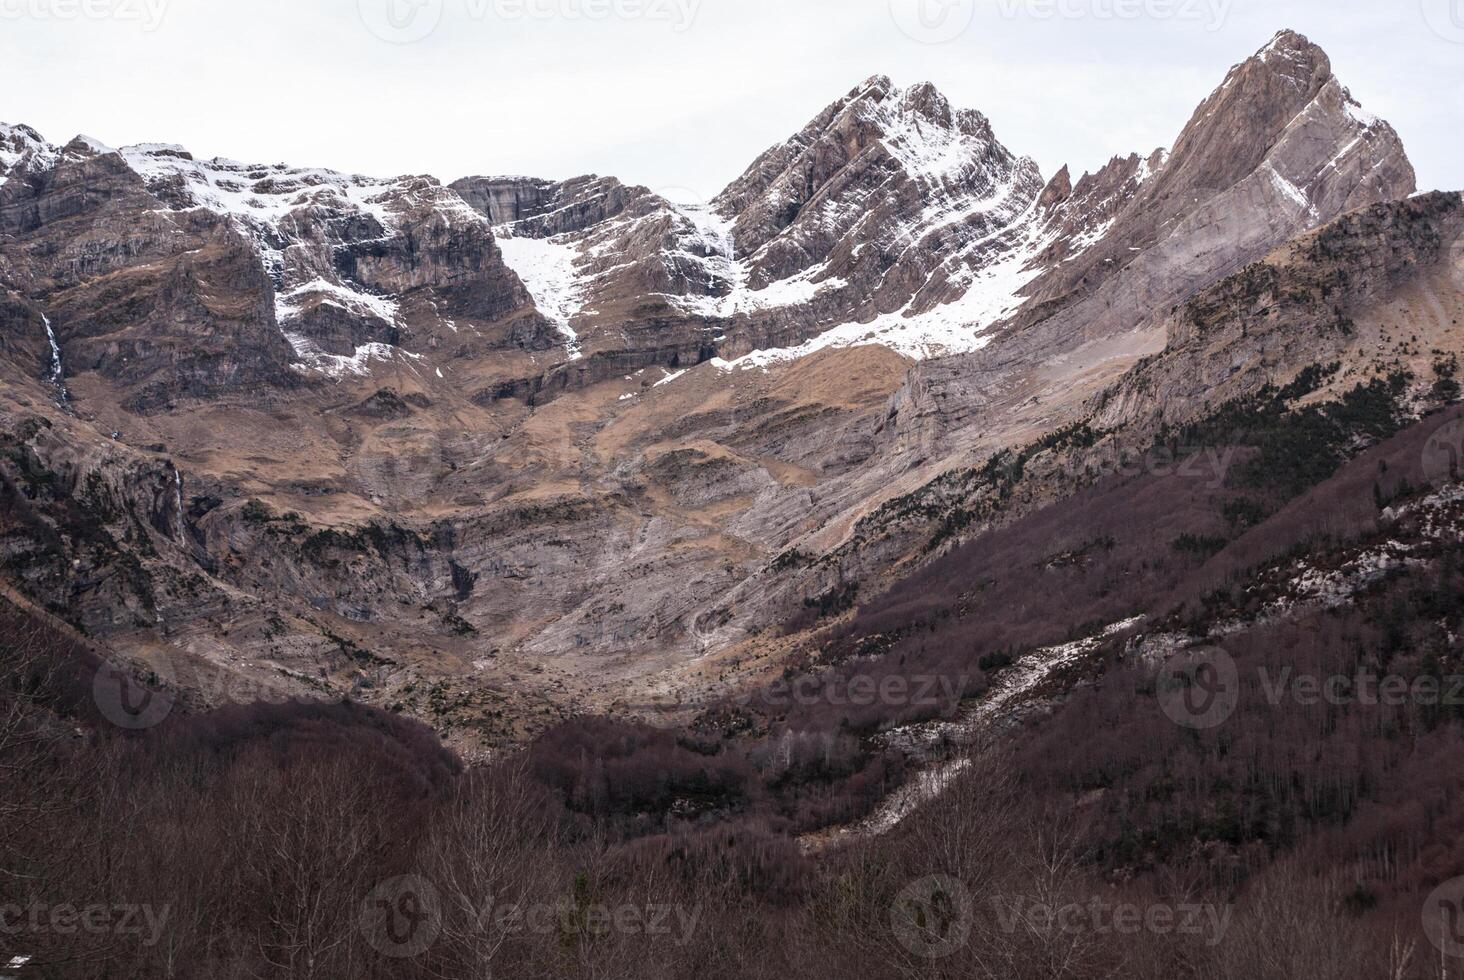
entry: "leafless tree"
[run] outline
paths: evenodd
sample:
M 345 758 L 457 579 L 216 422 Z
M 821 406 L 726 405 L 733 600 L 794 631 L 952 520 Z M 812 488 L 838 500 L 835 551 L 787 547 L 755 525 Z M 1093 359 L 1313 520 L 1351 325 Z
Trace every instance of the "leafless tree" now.
M 360 905 L 381 873 L 379 859 L 387 848 L 388 827 L 369 783 L 344 760 L 318 762 L 308 767 L 281 767 L 271 759 L 253 759 L 243 763 L 249 774 L 236 785 L 232 802 L 238 817 L 239 851 L 247 889 L 259 917 L 256 936 L 259 954 L 280 976 L 309 980 L 337 977 L 345 946 L 357 939 Z
M 546 802 L 534 792 L 522 761 L 489 768 L 466 776 L 451 799 L 444 804 L 423 847 L 425 876 L 437 890 L 441 904 L 440 960 L 448 969 L 442 976 L 492 976 L 506 946 L 518 932 L 505 911 L 543 900 L 553 874 L 552 864 L 545 861 L 545 840 L 550 829 Z

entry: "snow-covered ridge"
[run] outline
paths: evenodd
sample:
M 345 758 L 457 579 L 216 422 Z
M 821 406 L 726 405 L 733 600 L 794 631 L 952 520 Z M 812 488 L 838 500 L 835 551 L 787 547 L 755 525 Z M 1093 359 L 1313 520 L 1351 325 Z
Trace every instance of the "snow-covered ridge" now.
M 450 226 L 487 225 L 487 220 L 454 192 L 431 179 L 419 177 L 376 178 L 317 168 L 248 164 L 222 158 L 195 161 L 183 147 L 169 144 L 139 144 L 116 151 L 160 199 L 177 208 L 202 208 L 232 219 L 255 241 L 264 266 L 276 288 L 276 315 L 303 369 L 337 378 L 368 373 L 371 362 L 414 357 L 389 345 L 372 344 L 359 348 L 351 358 L 323 353 L 303 335 L 283 326 L 299 318 L 310 303 L 326 303 L 361 317 L 378 319 L 397 327 L 404 326 L 396 299 L 371 293 L 314 262 L 285 261 L 289 250 L 296 245 L 318 250 L 315 229 L 326 228 L 327 244 L 354 244 L 392 237 L 400 233 L 403 214 L 421 209 L 429 221 L 444 221 Z M 343 227 L 367 238 L 333 241 Z M 329 224 L 311 223 L 317 218 L 329 218 Z M 353 225 L 339 218 L 360 218 Z
M 727 369 L 758 368 L 795 361 L 825 349 L 877 344 L 917 360 L 974 352 L 987 345 L 994 336 L 988 330 L 1016 312 L 1025 301 L 1019 292 L 1042 273 L 1041 267 L 1031 264 L 1051 240 L 1037 237 L 1033 229 L 1024 229 L 1025 239 L 998 260 L 976 270 L 965 269 L 959 274 L 966 291 L 957 300 L 920 313 L 910 312 L 915 300 L 902 311 L 883 315 L 867 323 L 848 323 L 835 326 L 794 347 L 754 351 L 726 364 Z
M 277 318 L 281 323 L 298 317 L 310 300 L 330 304 L 359 316 L 375 317 L 393 325 L 401 325 L 398 304 L 394 299 L 377 295 L 326 280 L 321 278 L 276 295 Z
M 710 316 L 756 315 L 772 309 L 801 306 L 850 286 L 848 273 L 828 258 L 756 291 L 747 288 L 751 268 L 759 268 L 767 256 L 794 253 L 812 243 L 838 242 L 828 253 L 847 255 L 861 276 L 908 276 L 910 264 L 941 260 L 941 267 L 925 274 L 957 299 L 933 309 L 918 289 L 903 309 L 870 320 L 828 323 L 814 338 L 792 347 L 752 352 L 730 363 L 730 367 L 754 367 L 795 360 L 825 348 L 878 343 L 917 359 L 970 352 L 990 341 L 983 333 L 1022 306 L 1021 291 L 1042 272 L 1034 260 L 1053 239 L 1034 209 L 1043 186 L 1041 172 L 1032 160 L 1015 156 L 999 144 L 983 115 L 955 108 L 929 83 L 901 89 L 880 75 L 855 90 L 836 110 L 832 121 L 822 120 L 787 144 L 788 152 L 768 156 L 785 169 L 764 190 L 757 206 L 772 213 L 802 196 L 803 162 L 828 132 L 857 131 L 873 140 L 889 160 L 871 159 L 876 186 L 858 174 L 845 192 L 811 201 L 790 224 L 750 255 L 738 253 L 731 216 L 708 208 L 685 211 L 695 245 L 707 254 L 708 280 L 726 282 L 712 297 L 674 300 L 687 312 Z M 852 307 L 885 283 L 878 277 L 849 297 Z M 875 265 L 859 258 L 868 248 L 893 258 Z M 906 199 L 910 182 L 918 189 L 917 208 L 892 204 Z M 829 303 L 818 307 L 827 318 Z
M 852 111 L 884 133 L 881 142 L 909 176 L 929 188 L 937 188 L 978 174 L 982 160 L 993 150 L 994 138 L 983 117 L 968 110 L 954 110 L 943 96 L 930 85 L 921 85 L 906 89 L 892 89 L 886 98 L 876 101 L 862 95 L 854 101 Z
M 286 332 L 285 336 L 299 359 L 296 369 L 300 371 L 318 373 L 339 381 L 351 376 L 364 377 L 369 375 L 371 362 L 400 362 L 410 366 L 416 361 L 424 360 L 422 355 L 413 354 L 393 346 L 380 343 L 371 343 L 357 347 L 352 356 L 326 354 L 309 338 L 297 333 Z
M 193 206 L 236 217 L 253 226 L 263 226 L 278 233 L 281 222 L 293 211 L 314 205 L 361 212 L 375 218 L 384 229 L 392 228 L 393 211 L 386 206 L 389 193 L 402 189 L 403 179 L 378 179 L 313 168 L 292 168 L 282 164 L 252 165 L 221 158 L 202 161 L 191 159 L 181 147 L 163 144 L 142 144 L 118 150 L 130 167 L 141 176 L 151 189 L 178 191 Z
M 54 164 L 60 153 L 60 149 L 45 141 L 35 130 L 27 126 L 0 123 L 0 186 L 7 182 L 11 172 L 24 160 L 28 159 L 36 169 L 45 169 Z
M 878 144 L 920 190 L 918 209 L 876 230 L 859 221 L 873 202 L 855 199 L 823 201 L 804 217 L 855 248 L 855 262 L 865 246 L 898 255 L 938 240 L 937 253 L 955 250 L 939 278 L 956 301 L 927 311 L 928 300 L 912 300 L 905 308 L 864 323 L 838 323 L 835 296 L 848 290 L 851 309 L 868 290 L 851 289 L 853 273 L 833 266 L 827 257 L 779 280 L 752 288 L 759 257 L 740 250 L 733 229 L 735 216 L 710 207 L 669 203 L 606 222 L 587 231 L 545 239 L 520 236 L 511 226 L 493 228 L 506 264 L 516 272 L 542 313 L 560 329 L 571 358 L 581 356 L 576 326 L 594 311 L 588 305 L 607 288 L 616 289 L 616 274 L 647 257 L 624 243 L 641 243 L 663 233 L 651 223 L 671 220 L 668 244 L 655 254 L 677 287 L 661 298 L 687 315 L 717 321 L 759 316 L 814 306 L 827 327 L 811 341 L 786 350 L 757 352 L 738 361 L 743 366 L 795 359 L 826 347 L 880 342 L 917 359 L 975 350 L 990 339 L 982 334 L 1021 305 L 1020 291 L 1041 273 L 1032 261 L 1049 242 L 1033 224 L 1032 208 L 1041 180 L 1034 163 L 1011 155 L 997 143 L 984 116 L 955 108 L 929 84 L 900 89 L 878 77 L 844 102 L 843 121 L 875 133 Z M 383 236 L 396 235 L 403 211 L 418 207 L 447 221 L 487 219 L 450 189 L 423 178 L 378 179 L 317 168 L 249 164 L 223 158 L 197 160 L 176 144 L 138 144 L 117 151 L 169 208 L 205 208 L 235 219 L 250 233 L 277 288 L 277 318 L 286 326 L 315 301 L 401 325 L 396 303 L 344 280 L 316 261 L 301 261 L 290 251 L 305 222 L 328 215 L 328 238 L 352 215 L 370 218 Z
M 979 334 L 1022 305 L 1017 293 L 1041 272 L 1029 264 L 1048 242 L 1030 224 L 1041 181 L 1035 162 L 1010 155 L 997 144 L 986 121 L 977 113 L 955 109 L 929 84 L 899 90 L 886 78 L 876 76 L 849 98 L 837 118 L 851 118 L 880 135 L 878 140 L 905 176 L 919 185 L 924 206 L 915 215 L 877 229 L 877 240 L 863 240 L 870 230 L 860 223 L 866 209 L 859 200 L 824 200 L 752 256 L 739 254 L 730 217 L 710 207 L 677 208 L 686 225 L 681 255 L 706 267 L 711 296 L 671 298 L 685 313 L 725 318 L 805 305 L 850 285 L 826 260 L 755 291 L 748 286 L 751 266 L 777 241 L 812 222 L 837 237 L 862 236 L 854 254 L 874 246 L 898 255 L 911 252 L 938 234 L 973 239 L 957 245 L 949 279 L 968 288 L 956 302 L 915 314 L 915 298 L 902 310 L 869 321 L 834 324 L 803 344 L 781 349 L 757 351 L 730 363 L 736 367 L 761 366 L 798 359 L 823 348 L 879 343 L 918 359 L 976 350 L 988 340 Z M 766 193 L 773 200 L 786 192 L 776 180 Z M 997 248 L 994 240 L 1010 239 Z
M 904 309 L 868 321 L 839 324 L 796 346 L 755 351 L 724 364 L 726 369 L 760 368 L 794 361 L 824 349 L 879 344 L 917 361 L 973 352 L 986 346 L 994 336 L 991 329 L 1014 315 L 1027 302 L 1022 292 L 1045 271 L 1037 259 L 1059 236 L 1051 220 L 1039 214 L 1034 198 L 1021 213 L 993 232 L 965 243 L 944 262 L 950 270 L 950 284 L 962 291 L 955 300 L 916 313 L 921 296 L 917 294 Z M 1069 261 L 1101 240 L 1111 221 L 1074 241 Z M 1008 201 L 1021 200 L 1012 185 Z

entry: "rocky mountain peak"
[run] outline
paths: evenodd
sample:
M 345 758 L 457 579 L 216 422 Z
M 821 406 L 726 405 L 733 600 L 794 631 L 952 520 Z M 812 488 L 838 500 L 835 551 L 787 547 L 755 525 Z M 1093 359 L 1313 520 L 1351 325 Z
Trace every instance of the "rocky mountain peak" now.
M 1302 77 L 1317 73 L 1330 74 L 1330 59 L 1324 50 L 1305 36 L 1292 29 L 1283 29 L 1276 34 L 1271 41 L 1257 52 L 1250 61 L 1256 61 L 1274 70 Z
M 884 153 L 893 159 L 910 178 L 936 181 L 976 171 L 982 161 L 1015 162 L 1015 157 L 997 142 L 987 117 L 972 109 L 954 109 L 947 97 L 929 81 L 899 89 L 888 76 L 875 75 L 831 105 L 788 140 L 768 150 L 718 198 L 719 211 L 731 218 L 743 213 L 757 196 L 772 191 L 791 172 L 817 178 L 820 184 L 832 180 L 841 166 L 855 163 L 863 153 Z
M 1331 72 L 1331 61 L 1322 49 L 1295 31 L 1283 31 L 1254 55 L 1231 69 L 1219 87 L 1201 104 L 1174 143 L 1172 152 L 1114 161 L 1091 178 L 1080 179 L 1071 197 L 1080 198 L 1084 189 L 1111 203 L 1104 210 L 1112 221 L 1099 244 L 1057 268 L 1033 289 L 1035 315 L 1049 315 L 1051 302 L 1087 292 L 1170 237 L 1224 238 L 1227 253 L 1246 239 L 1254 239 L 1215 266 L 1214 272 L 1227 273 L 1239 257 L 1255 258 L 1277 242 L 1360 206 L 1407 196 L 1415 189 L 1415 174 L 1395 130 L 1362 109 Z
M 1050 211 L 1067 201 L 1070 197 L 1073 191 L 1072 179 L 1069 165 L 1064 164 L 1048 182 L 1039 198 L 1038 207 L 1043 211 Z
M 876 93 L 881 97 L 887 96 L 896 89 L 895 84 L 890 76 L 882 73 L 878 73 L 871 76 L 858 85 L 848 91 L 847 98 L 851 100 L 870 93 Z
M 1286 196 L 1305 200 L 1311 208 L 1316 184 L 1345 169 L 1349 185 L 1363 175 L 1353 163 L 1361 157 L 1371 169 L 1389 172 L 1387 183 L 1412 183 L 1413 173 L 1396 133 L 1385 123 L 1364 112 L 1331 72 L 1331 61 L 1322 49 L 1294 31 L 1284 31 L 1248 60 L 1232 68 L 1221 86 L 1200 106 L 1176 142 L 1168 172 L 1153 188 L 1155 197 L 1176 193 L 1202 197 L 1227 187 L 1270 162 L 1298 193 Z
M 977 111 L 954 109 L 947 98 L 929 82 L 899 89 L 885 76 L 876 76 L 824 110 L 799 133 L 767 151 L 714 201 L 716 212 L 730 223 L 739 259 L 749 264 L 748 283 L 757 290 L 798 275 L 852 282 L 877 274 L 887 282 L 891 277 L 873 268 L 867 273 L 850 266 L 858 260 L 877 261 L 885 268 L 901 256 L 893 252 L 883 255 L 884 238 L 921 241 L 939 227 L 971 224 L 972 237 L 991 233 L 1029 208 L 1044 183 L 1034 161 L 1014 155 L 996 139 L 988 120 Z M 891 289 L 865 315 L 895 312 L 911 300 L 909 288 Z M 871 209 L 887 212 L 871 223 Z M 909 283 L 916 277 L 894 276 Z
M 80 134 L 75 137 L 63 148 L 63 152 L 69 155 L 80 157 L 109 155 L 117 152 L 115 149 L 96 139 L 84 134 Z
M 32 160 L 45 164 L 53 160 L 59 150 L 48 142 L 32 127 L 22 124 L 10 124 L 0 123 L 0 185 L 4 184 L 23 161 Z

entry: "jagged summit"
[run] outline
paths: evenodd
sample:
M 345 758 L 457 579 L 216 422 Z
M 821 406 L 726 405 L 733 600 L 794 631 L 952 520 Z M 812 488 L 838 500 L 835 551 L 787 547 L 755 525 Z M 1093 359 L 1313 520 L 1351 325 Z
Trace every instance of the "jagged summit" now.
M 1199 106 L 1168 152 L 1114 161 L 1087 180 L 1089 193 L 1108 202 L 1097 211 L 1111 218 L 1099 241 L 1079 256 L 1065 256 L 1031 291 L 1032 304 L 1018 321 L 1018 327 L 1052 315 L 1054 303 L 1080 301 L 1105 285 L 1118 286 L 1111 274 L 1131 267 L 1148 284 L 1143 291 L 1102 299 L 1102 312 L 1088 311 L 1089 321 L 1129 328 L 1143 319 L 1157 282 L 1173 281 L 1173 288 L 1230 273 L 1242 257 L 1255 257 L 1263 244 L 1297 234 L 1365 204 L 1404 198 L 1415 190 L 1415 174 L 1395 130 L 1362 109 L 1331 72 L 1330 60 L 1322 49 L 1294 31 L 1283 31 L 1254 55 L 1232 68 L 1218 88 Z M 1176 256 L 1181 266 L 1165 273 L 1148 264 L 1169 252 L 1168 240 L 1177 253 L 1192 247 L 1203 260 Z
M 32 127 L 22 124 L 11 125 L 0 123 L 0 185 L 4 184 L 18 167 L 27 162 L 43 167 L 53 160 L 59 150 L 50 144 Z
M 1266 63 L 1279 62 L 1287 62 L 1300 67 L 1319 65 L 1326 71 L 1330 73 L 1330 59 L 1324 50 L 1304 35 L 1293 29 L 1287 28 L 1279 31 L 1268 43 L 1258 50 L 1254 58 Z
M 936 87 L 926 81 L 901 90 L 886 76 L 878 74 L 812 119 L 800 132 L 763 153 L 745 173 L 718 196 L 716 210 L 735 222 L 744 247 L 754 251 L 797 219 L 802 206 L 816 199 L 826 187 L 838 192 L 838 178 L 845 167 L 875 166 L 902 170 L 904 177 L 921 182 L 936 196 L 970 192 L 987 197 L 997 184 L 1008 181 L 1016 169 L 1037 170 L 1029 159 L 1016 157 L 998 142 L 986 117 L 972 109 L 956 109 Z

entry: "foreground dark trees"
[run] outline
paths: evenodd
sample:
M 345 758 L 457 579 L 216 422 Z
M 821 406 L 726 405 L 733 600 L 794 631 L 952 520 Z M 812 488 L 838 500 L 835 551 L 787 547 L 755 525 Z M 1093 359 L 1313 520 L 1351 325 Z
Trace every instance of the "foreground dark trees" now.
M 962 778 L 893 834 L 810 859 L 757 808 L 651 820 L 645 813 L 688 761 L 643 731 L 595 721 L 560 731 L 525 756 L 466 771 L 420 726 L 351 705 L 270 705 L 174 719 L 143 736 L 63 723 L 44 681 L 54 684 L 55 643 L 37 632 L 9 641 L 3 700 L 0 861 L 0 959 L 32 957 L 21 976 L 146 978 L 685 977 L 950 977 L 1439 978 L 1444 964 L 1421 930 L 1421 895 L 1461 869 L 1457 830 L 1464 822 L 1464 743 L 1454 722 L 1392 724 L 1380 739 L 1363 716 L 1273 711 L 1262 702 L 1233 737 L 1169 734 L 1137 673 L 1118 668 L 1017 744 L 975 750 Z M 746 765 L 730 757 L 705 762 L 705 786 Z M 612 772 L 611 796 L 584 777 Z M 1265 650 L 1241 649 L 1236 659 L 1250 663 Z

